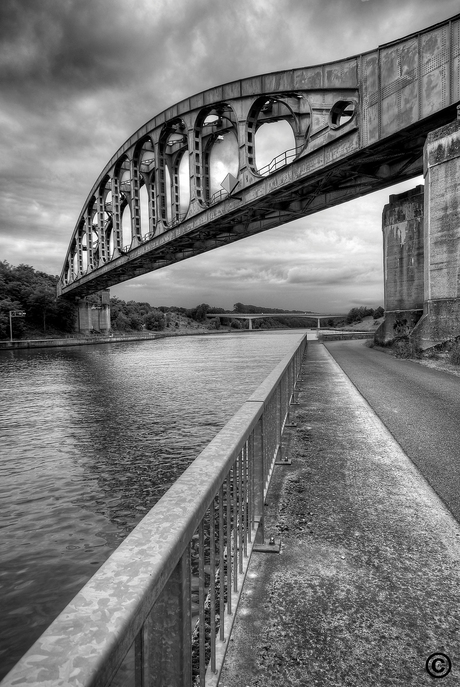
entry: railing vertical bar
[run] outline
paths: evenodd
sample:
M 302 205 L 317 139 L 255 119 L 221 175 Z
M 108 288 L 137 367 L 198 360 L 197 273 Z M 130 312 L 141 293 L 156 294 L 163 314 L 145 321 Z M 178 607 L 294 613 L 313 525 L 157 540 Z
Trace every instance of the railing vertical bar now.
M 227 613 L 231 615 L 232 611 L 232 551 L 231 526 L 231 479 L 230 475 L 233 468 L 229 472 L 226 479 L 227 494 L 226 505 L 227 514 L 226 529 L 226 536 L 227 562 L 226 570 L 227 568 Z
M 243 529 L 244 537 L 243 535 L 244 549 L 244 557 L 247 558 L 248 552 L 248 546 L 247 548 L 248 540 L 248 491 L 247 487 L 248 481 L 248 463 L 247 459 L 248 451 L 248 444 L 246 441 L 243 451 L 243 480 L 242 484 L 243 506 Z
M 134 656 L 135 660 L 134 673 L 134 681 L 135 687 L 144 687 L 144 652 L 143 648 L 144 638 L 144 630 L 143 626 L 141 630 L 136 636 L 134 642 Z
M 216 544 L 215 539 L 215 499 L 212 499 L 210 506 L 210 625 L 211 665 L 211 669 L 214 674 L 216 670 L 216 598 L 215 579 L 216 575 L 215 558 L 215 548 Z
M 265 419 L 263 414 L 253 431 L 253 463 L 254 485 L 254 519 L 257 520 L 257 528 L 255 541 L 262 544 L 264 540 L 264 500 L 265 472 L 264 455 L 265 447 L 264 423 Z
M 235 592 L 238 591 L 238 458 L 236 458 L 233 467 L 233 540 L 233 588 Z
M 286 395 L 287 397 L 286 390 L 287 386 L 286 381 L 286 375 L 283 375 L 282 384 L 282 404 L 283 420 L 287 422 L 287 417 L 288 415 L 286 411 Z
M 273 422 L 273 397 L 267 403 L 267 411 L 268 422 L 266 425 L 266 429 L 268 437 L 266 457 L 267 464 L 266 467 L 266 473 L 267 477 L 266 486 L 266 492 L 268 492 L 268 487 L 271 474 L 271 462 L 273 451 L 273 437 L 275 429 Z
M 270 426 L 268 408 L 268 403 L 263 414 L 264 425 L 264 429 L 262 453 L 263 465 L 264 465 L 263 472 L 264 476 L 263 485 L 263 489 L 264 503 L 266 494 L 269 475 L 268 457 L 270 441 L 269 437 L 270 431 Z
M 282 416 L 282 397 L 281 393 L 282 381 L 281 379 L 277 387 L 276 394 L 277 403 L 276 404 L 276 422 L 278 429 L 278 444 L 281 450 L 282 436 L 283 425 Z
M 248 514 L 249 518 L 248 531 L 248 541 L 252 543 L 252 531 L 254 527 L 254 483 L 253 460 L 254 451 L 253 453 L 254 434 L 253 431 L 248 439 L 247 447 L 248 445 Z
M 282 379 L 281 379 L 278 386 L 278 392 L 277 397 L 278 401 L 277 406 L 277 415 L 279 427 L 279 443 L 281 447 L 282 441 L 283 430 L 284 422 L 283 408 L 282 387 Z
M 204 606 L 205 600 L 205 584 L 204 561 L 204 525 L 202 520 L 199 526 L 199 667 L 200 687 L 205 687 L 205 610 Z
M 224 627 L 225 599 L 225 588 L 224 565 L 224 522 L 223 499 L 223 486 L 221 486 L 219 492 L 219 591 L 219 605 L 220 627 L 220 638 L 223 642 L 225 636 Z
M 270 446 L 268 458 L 269 462 L 268 469 L 270 471 L 272 463 L 272 460 L 277 441 L 277 433 L 276 418 L 274 412 L 274 407 L 276 400 L 276 391 L 274 392 L 268 403 L 269 423 Z M 268 489 L 268 483 L 267 486 Z
M 238 529 L 239 567 L 239 573 L 242 574 L 243 570 L 243 540 L 244 536 L 243 513 L 243 453 L 244 449 L 242 449 L 239 454 L 238 459 L 239 472 L 238 485 Z

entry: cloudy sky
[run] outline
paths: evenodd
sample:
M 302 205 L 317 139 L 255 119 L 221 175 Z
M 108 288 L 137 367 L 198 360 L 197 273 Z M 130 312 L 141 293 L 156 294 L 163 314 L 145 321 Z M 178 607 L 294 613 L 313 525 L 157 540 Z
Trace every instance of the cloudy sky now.
M 78 214 L 94 181 L 110 157 L 136 129 L 171 104 L 217 84 L 265 72 L 317 64 L 354 55 L 443 20 L 459 12 L 459 0 L 243 0 L 0 0 L 0 259 L 15 265 L 24 263 L 52 274 L 59 274 Z M 422 181 L 418 179 L 403 186 L 394 187 L 205 254 L 112 288 L 112 294 L 124 299 L 145 300 L 155 305 L 192 305 L 204 302 L 230 308 L 236 301 L 277 307 L 341 311 L 360 304 L 376 306 L 383 303 L 381 213 L 390 193 L 398 193 Z

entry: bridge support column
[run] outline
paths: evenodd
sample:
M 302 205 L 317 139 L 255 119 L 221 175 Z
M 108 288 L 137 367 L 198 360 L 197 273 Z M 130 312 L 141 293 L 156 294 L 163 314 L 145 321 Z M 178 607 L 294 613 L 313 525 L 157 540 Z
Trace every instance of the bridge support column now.
M 460 140 L 460 120 L 458 119 L 428 134 L 424 150 L 425 204 L 424 238 L 425 252 L 424 301 L 423 317 L 413 331 L 412 337 L 417 347 L 423 350 L 450 339 L 460 336 Z
M 384 207 L 382 224 L 384 272 L 384 299 L 385 319 L 376 332 L 375 341 L 381 345 L 389 344 L 397 337 L 410 334 L 422 314 L 424 297 L 424 238 L 423 234 L 424 212 L 424 190 L 422 185 L 404 193 L 390 196 L 390 202 Z
M 252 322 L 252 318 L 248 318 L 249 325 L 248 329 L 249 327 L 249 330 L 252 330 L 253 328 Z
M 77 316 L 76 320 L 75 327 L 76 332 L 85 334 L 89 334 L 92 329 L 92 306 L 90 302 L 85 298 L 78 300 L 77 309 Z
M 98 308 L 99 316 L 99 331 L 102 333 L 108 333 L 111 329 L 110 304 L 110 292 L 109 288 L 99 292 L 100 300 L 100 308 Z
M 107 333 L 111 330 L 110 309 L 110 290 L 106 289 L 97 293 L 97 300 L 93 297 L 80 299 L 78 303 L 76 324 L 75 328 L 78 333 L 89 334 L 94 331 L 102 333 Z

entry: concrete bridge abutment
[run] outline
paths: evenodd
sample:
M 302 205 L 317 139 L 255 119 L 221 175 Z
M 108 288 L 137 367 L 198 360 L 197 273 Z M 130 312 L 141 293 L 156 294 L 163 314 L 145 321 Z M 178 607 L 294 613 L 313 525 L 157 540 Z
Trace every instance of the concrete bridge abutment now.
M 417 347 L 423 350 L 443 342 L 460 336 L 460 142 L 460 118 L 428 134 L 424 150 L 425 202 L 424 233 L 425 270 L 424 275 L 424 315 L 411 335 Z
M 422 315 L 424 296 L 424 238 L 423 233 L 424 211 L 424 187 L 420 185 L 413 190 L 400 194 L 390 196 L 390 202 L 384 207 L 382 224 L 384 269 L 384 298 L 385 320 L 375 334 L 376 343 L 387 345 L 396 338 L 410 334 Z
M 110 307 L 110 290 L 106 289 L 101 291 L 89 298 L 82 298 L 78 301 L 77 308 L 77 315 L 75 327 L 76 332 L 84 334 L 89 334 L 93 332 L 107 333 L 111 330 Z
M 419 186 L 411 191 L 391 197 L 383 212 L 384 275 L 385 293 L 385 320 L 375 335 L 376 343 L 387 344 L 406 334 L 418 349 L 424 350 L 460 336 L 460 120 L 458 119 L 428 134 L 424 150 L 424 168 L 425 186 Z

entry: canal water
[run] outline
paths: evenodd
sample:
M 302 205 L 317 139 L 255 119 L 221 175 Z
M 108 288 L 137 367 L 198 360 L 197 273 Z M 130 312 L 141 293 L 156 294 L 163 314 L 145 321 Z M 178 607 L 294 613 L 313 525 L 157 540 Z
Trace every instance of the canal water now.
M 0 352 L 0 492 L 1 514 L 0 545 L 0 675 L 1 679 L 175 480 L 291 348 L 303 332 L 291 331 L 168 338 L 148 341 L 29 351 Z

